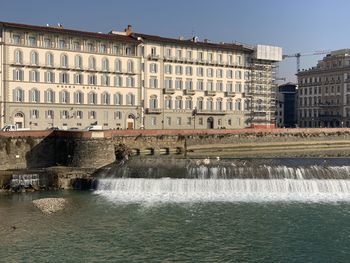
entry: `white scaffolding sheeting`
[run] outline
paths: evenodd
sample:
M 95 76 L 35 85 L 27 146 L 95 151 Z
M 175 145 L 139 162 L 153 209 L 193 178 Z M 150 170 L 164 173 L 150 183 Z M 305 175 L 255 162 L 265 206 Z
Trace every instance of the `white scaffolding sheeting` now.
M 274 61 L 281 61 L 282 59 L 282 49 L 281 47 L 265 45 L 257 45 L 255 51 L 255 53 L 256 59 Z

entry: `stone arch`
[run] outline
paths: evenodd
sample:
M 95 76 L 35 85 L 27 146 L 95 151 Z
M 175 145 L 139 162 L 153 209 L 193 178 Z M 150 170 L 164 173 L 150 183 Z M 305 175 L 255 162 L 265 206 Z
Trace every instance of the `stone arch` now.
M 126 123 L 127 125 L 126 126 L 128 130 L 132 130 L 135 129 L 135 123 L 136 117 L 133 113 L 129 113 L 128 115 L 127 113 Z
M 16 125 L 17 128 L 24 128 L 25 126 L 25 114 L 21 111 L 16 111 L 13 115 L 13 124 Z

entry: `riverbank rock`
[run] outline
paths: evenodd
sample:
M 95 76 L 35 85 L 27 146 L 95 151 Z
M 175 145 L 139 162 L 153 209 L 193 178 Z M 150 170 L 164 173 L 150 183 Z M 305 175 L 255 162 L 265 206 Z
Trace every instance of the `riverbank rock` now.
M 33 201 L 34 206 L 35 206 L 45 214 L 50 214 L 63 210 L 67 202 L 64 198 L 45 198 L 41 199 L 38 199 Z

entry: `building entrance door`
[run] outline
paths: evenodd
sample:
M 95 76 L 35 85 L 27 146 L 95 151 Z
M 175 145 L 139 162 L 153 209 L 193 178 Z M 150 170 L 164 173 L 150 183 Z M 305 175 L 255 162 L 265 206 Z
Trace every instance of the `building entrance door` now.
M 20 112 L 19 112 L 15 114 L 14 119 L 14 123 L 12 124 L 16 125 L 17 128 L 24 128 L 24 114 Z
M 207 128 L 209 129 L 213 129 L 214 127 L 214 119 L 211 117 L 210 116 L 207 120 Z
M 130 130 L 134 129 L 135 121 L 134 122 L 135 118 L 136 117 L 132 114 L 129 114 L 131 115 L 128 115 L 127 124 L 127 129 Z

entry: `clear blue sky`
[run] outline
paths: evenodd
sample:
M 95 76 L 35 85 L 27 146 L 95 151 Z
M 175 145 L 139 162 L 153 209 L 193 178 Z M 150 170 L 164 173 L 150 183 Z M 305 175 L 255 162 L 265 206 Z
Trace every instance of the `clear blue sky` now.
M 62 23 L 64 27 L 97 32 L 108 32 L 113 29 L 122 30 L 130 23 L 133 27 L 133 31 L 172 37 L 184 36 L 191 37 L 193 33 L 201 39 L 207 38 L 213 41 L 237 41 L 252 44 L 268 44 L 282 46 L 284 54 L 289 54 L 322 50 L 332 50 L 350 47 L 350 36 L 349 32 L 350 18 L 350 1 L 344 0 L 265 0 L 244 0 L 239 1 L 229 0 L 139 0 L 127 1 L 97 0 L 93 1 L 89 0 L 1 0 L 0 17 L 2 21 L 18 22 L 39 25 Z M 279 64 L 279 77 L 287 77 L 287 80 L 295 80 L 296 64 L 295 58 L 290 58 Z M 301 58 L 301 68 L 313 67 L 322 56 L 306 56 Z

